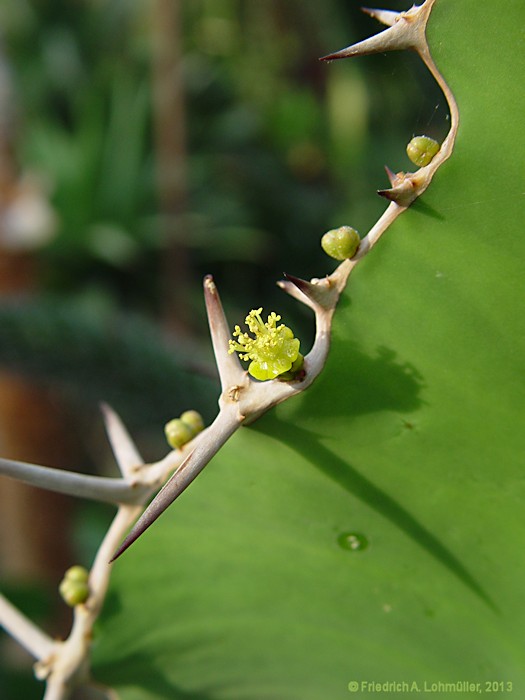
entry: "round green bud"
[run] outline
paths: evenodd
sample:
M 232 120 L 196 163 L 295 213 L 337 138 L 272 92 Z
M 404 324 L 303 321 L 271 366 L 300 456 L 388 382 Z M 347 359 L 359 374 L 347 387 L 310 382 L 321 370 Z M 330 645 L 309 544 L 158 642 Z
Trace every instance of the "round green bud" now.
M 66 604 L 72 607 L 85 602 L 89 596 L 89 587 L 88 583 L 89 573 L 83 566 L 75 565 L 67 570 L 62 581 L 59 586 L 59 591 Z
M 184 422 L 180 419 L 173 419 L 166 424 L 165 429 L 165 433 L 168 444 L 173 448 L 177 449 L 181 447 L 192 439 L 194 435 L 191 428 Z
M 423 167 L 429 164 L 433 159 L 440 149 L 440 144 L 432 138 L 425 136 L 416 136 L 408 143 L 406 150 L 409 158 L 416 166 Z
M 59 589 L 61 596 L 66 604 L 71 607 L 84 603 L 89 598 L 89 587 L 87 582 L 77 582 L 71 581 L 65 578 L 60 584 Z
M 71 567 L 66 571 L 63 578 L 69 580 L 67 581 L 86 583 L 89 577 L 89 573 L 87 569 L 80 565 L 76 565 Z
M 343 226 L 337 229 L 331 230 L 324 234 L 321 240 L 321 245 L 324 251 L 331 257 L 337 260 L 344 260 L 348 258 L 352 258 L 355 254 L 360 244 L 360 237 L 356 230 L 348 226 Z
M 181 421 L 189 427 L 192 432 L 194 436 L 201 432 L 204 427 L 204 423 L 201 415 L 197 411 L 193 410 L 188 410 L 183 413 L 180 417 Z

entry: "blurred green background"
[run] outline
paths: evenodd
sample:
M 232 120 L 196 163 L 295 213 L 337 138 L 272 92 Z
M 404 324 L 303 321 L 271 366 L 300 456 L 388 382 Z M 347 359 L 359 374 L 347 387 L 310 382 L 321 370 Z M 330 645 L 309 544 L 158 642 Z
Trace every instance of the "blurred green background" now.
M 149 0 L 2 0 L 0 16 L 0 447 L 3 456 L 98 473 L 114 473 L 97 410 L 101 399 L 113 404 L 130 428 L 147 460 L 159 459 L 165 449 L 162 424 L 187 408 L 197 408 L 208 422 L 215 414 L 219 388 L 210 348 L 201 289 L 203 275 L 214 274 L 231 324 L 240 323 L 250 307 L 281 312 L 307 348 L 313 330 L 311 317 L 274 285 L 284 271 L 304 277 L 322 276 L 335 267 L 320 250 L 319 239 L 327 229 L 348 223 L 364 234 L 386 206 L 374 191 L 386 185 L 385 163 L 395 171 L 411 168 L 403 148 L 413 135 L 425 133 L 441 141 L 448 128 L 446 103 L 418 60 L 405 53 L 323 65 L 316 59 L 376 32 L 379 26 L 351 0 Z M 0 544 L 1 588 L 27 611 L 42 616 L 52 633 L 64 634 L 68 626 L 55 591 L 62 570 L 74 560 L 88 564 L 112 512 L 19 488 L 0 480 L 0 527 L 17 533 L 13 541 Z M 42 688 L 31 680 L 27 658 L 2 637 L 0 651 L 0 697 L 41 697 Z M 407 2 L 383 2 L 388 9 L 408 9 Z

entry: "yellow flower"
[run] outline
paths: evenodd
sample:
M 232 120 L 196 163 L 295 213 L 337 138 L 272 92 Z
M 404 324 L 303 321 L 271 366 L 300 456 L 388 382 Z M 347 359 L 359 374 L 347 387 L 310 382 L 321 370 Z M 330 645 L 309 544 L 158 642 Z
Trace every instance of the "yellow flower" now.
M 245 322 L 253 336 L 241 331 L 240 327 L 236 325 L 233 335 L 236 340 L 229 339 L 229 353 L 238 352 L 242 360 L 250 361 L 248 372 L 255 378 L 262 381 L 273 379 L 279 376 L 288 379 L 294 378 L 292 373 L 289 377 L 281 376 L 290 372 L 295 373 L 302 367 L 303 356 L 299 353 L 300 342 L 289 328 L 283 324 L 276 325 L 282 318 L 273 311 L 267 318 L 266 324 L 261 318 L 262 308 L 250 311 Z

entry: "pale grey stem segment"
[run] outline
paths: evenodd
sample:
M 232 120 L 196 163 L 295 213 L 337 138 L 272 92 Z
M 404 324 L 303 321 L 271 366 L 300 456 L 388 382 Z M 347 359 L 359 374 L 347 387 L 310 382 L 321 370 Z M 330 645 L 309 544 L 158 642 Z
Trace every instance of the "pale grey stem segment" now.
M 440 165 L 451 156 L 459 125 L 460 118 L 458 105 L 452 92 L 444 78 L 437 67 L 430 53 L 429 46 L 425 42 L 425 45 L 418 49 L 418 53 L 445 95 L 450 111 L 450 130 L 442 145 L 440 150 L 431 163 Z
M 355 264 L 367 254 L 378 241 L 385 231 L 405 209 L 405 208 L 392 201 L 378 220 L 362 240 L 357 252 L 353 258 L 349 262 Z
M 143 460 L 135 444 L 129 434 L 118 414 L 106 403 L 102 403 L 101 406 L 107 434 L 114 454 L 121 473 L 126 477 L 131 477 L 136 467 L 143 464 Z
M 0 474 L 32 485 L 41 488 L 78 497 L 111 503 L 136 503 L 145 488 L 119 478 L 97 477 L 44 466 L 0 458 Z
M 140 505 L 134 506 L 122 505 L 119 509 L 98 550 L 89 575 L 89 588 L 92 593 L 88 599 L 87 604 L 94 621 L 98 615 L 103 604 L 109 583 L 111 568 L 109 560 L 127 530 L 136 520 L 144 508 Z
M 55 642 L 43 632 L 27 618 L 15 607 L 0 594 L 0 625 L 14 638 L 36 659 L 45 659 L 51 656 L 55 649 Z
M 56 679 L 52 677 L 47 681 L 46 687 L 46 691 L 43 700 L 67 700 L 71 693 L 71 689 L 67 685 L 61 678 Z
M 198 475 L 222 446 L 239 427 L 242 421 L 238 414 L 235 405 L 222 409 L 208 430 L 207 439 L 200 441 L 170 479 L 160 491 L 139 519 L 114 555 L 112 561 L 119 557 L 160 516 L 191 483 Z

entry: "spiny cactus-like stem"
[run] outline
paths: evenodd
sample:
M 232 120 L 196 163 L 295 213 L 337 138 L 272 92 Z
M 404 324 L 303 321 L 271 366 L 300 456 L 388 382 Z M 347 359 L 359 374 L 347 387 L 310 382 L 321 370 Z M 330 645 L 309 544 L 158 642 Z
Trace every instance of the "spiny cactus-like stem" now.
M 328 61 L 396 50 L 410 49 L 417 52 L 441 88 L 449 106 L 451 121 L 450 130 L 439 151 L 429 165 L 421 168 L 415 173 L 394 173 L 387 171 L 392 185 L 390 189 L 379 190 L 378 193 L 390 201 L 398 204 L 401 208 L 397 216 L 427 189 L 434 175 L 443 162 L 449 158 L 452 152 L 459 124 L 459 112 L 455 98 L 432 58 L 426 36 L 427 23 L 435 0 L 426 0 L 422 5 L 413 7 L 406 12 L 394 13 L 390 11 L 365 9 L 364 11 L 389 27 L 370 38 L 323 57 L 321 60 Z
M 56 642 L 53 655 L 40 656 L 35 668 L 36 677 L 47 680 L 46 697 L 61 699 L 66 697 L 73 688 L 82 684 L 89 684 L 90 678 L 89 661 L 92 631 L 103 604 L 108 587 L 111 569 L 108 559 L 121 539 L 123 534 L 134 522 L 142 510 L 142 506 L 121 505 L 99 548 L 89 575 L 89 596 L 85 602 L 74 607 L 73 625 L 69 636 L 64 642 Z
M 230 328 L 225 317 L 217 288 L 211 276 L 204 278 L 204 290 L 211 336 L 222 386 L 219 415 L 200 444 L 154 500 L 116 554 L 115 559 L 141 535 L 178 496 L 204 467 L 222 444 L 242 425 L 251 423 L 272 407 L 307 388 L 322 371 L 329 351 L 332 319 L 339 298 L 355 265 L 373 248 L 386 230 L 428 186 L 439 165 L 448 158 L 452 150 L 458 125 L 457 105 L 447 87 L 445 94 L 451 110 L 451 128 L 447 138 L 432 162 L 415 173 L 394 173 L 388 171 L 392 187 L 379 193 L 391 201 L 384 213 L 363 239 L 354 257 L 341 263 L 332 274 L 323 279 L 304 280 L 288 275 L 286 280 L 278 283 L 282 289 L 315 311 L 316 333 L 313 347 L 304 359 L 304 374 L 299 380 L 291 381 L 274 380 L 261 383 L 251 381 L 235 357 L 227 353 Z M 322 59 L 328 60 L 408 48 L 417 51 L 442 87 L 446 86 L 431 58 L 426 38 L 426 25 L 435 0 L 427 0 L 420 6 L 415 6 L 406 12 L 400 13 L 378 10 L 365 10 L 389 28 L 371 38 Z
M 89 595 L 85 602 L 75 606 L 73 626 L 69 637 L 63 642 L 53 642 L 0 595 L 0 624 L 38 659 L 35 669 L 36 676 L 47 680 L 46 700 L 64 700 L 74 687 L 89 683 L 89 649 L 92 628 L 104 601 L 111 569 L 109 558 L 116 559 L 144 532 L 189 485 L 239 427 L 251 423 L 273 406 L 303 391 L 312 384 L 322 371 L 329 351 L 332 319 L 340 296 L 354 268 L 370 251 L 389 227 L 429 185 L 436 171 L 452 152 L 459 123 L 459 114 L 455 99 L 431 57 L 426 37 L 426 25 L 435 0 L 426 0 L 423 4 L 401 13 L 382 10 L 364 10 L 389 28 L 371 38 L 324 57 L 329 60 L 409 48 L 417 52 L 441 87 L 448 102 L 451 118 L 450 130 L 440 149 L 431 162 L 414 173 L 395 173 L 387 169 L 391 187 L 379 193 L 390 201 L 384 213 L 361 241 L 355 255 L 341 263 L 333 273 L 321 279 L 304 280 L 290 275 L 277 284 L 286 292 L 309 307 L 315 313 L 316 333 L 312 348 L 305 356 L 302 371 L 286 381 L 278 378 L 262 382 L 251 379 L 236 357 L 228 352 L 230 330 L 214 280 L 210 275 L 204 279 L 204 294 L 212 342 L 221 383 L 218 415 L 212 424 L 189 442 L 154 464 L 145 465 L 127 431 L 117 415 L 106 405 L 103 410 L 107 433 L 123 478 L 111 479 L 90 476 L 0 459 L 0 473 L 42 487 L 78 496 L 117 503 L 118 511 L 98 551 L 89 576 Z M 137 521 L 144 504 L 158 488 L 165 484 Z M 128 536 L 123 539 L 126 531 L 134 524 Z
M 0 460 L 0 467 L 3 473 L 44 488 L 119 504 L 117 513 L 98 550 L 88 578 L 89 592 L 87 599 L 74 607 L 73 625 L 69 637 L 63 641 L 53 641 L 0 594 L 0 624 L 36 658 L 35 677 L 46 681 L 45 700 L 65 700 L 76 686 L 90 686 L 89 661 L 92 630 L 104 602 L 111 571 L 110 557 L 124 536 L 143 510 L 143 505 L 166 479 L 170 472 L 182 462 L 190 448 L 170 453 L 167 458 L 151 468 L 144 464 L 120 418 L 109 406 L 104 406 L 103 411 L 109 438 L 119 467 L 128 479 L 113 479 L 94 477 L 7 460 Z

